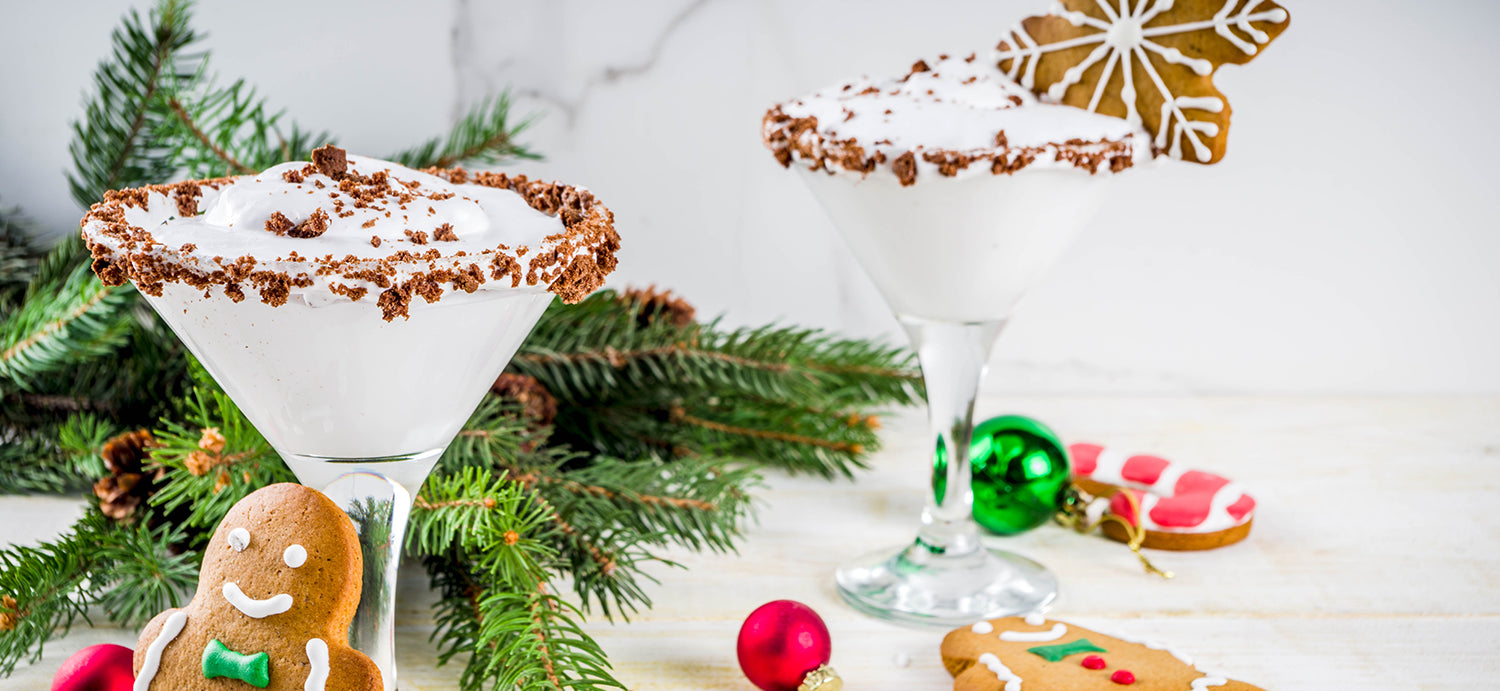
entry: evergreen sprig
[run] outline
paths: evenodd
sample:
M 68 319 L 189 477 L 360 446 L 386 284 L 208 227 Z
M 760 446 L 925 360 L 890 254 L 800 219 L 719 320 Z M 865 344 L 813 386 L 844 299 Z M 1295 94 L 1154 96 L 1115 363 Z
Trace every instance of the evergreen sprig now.
M 190 7 L 188 0 L 161 0 L 144 18 L 133 8 L 113 33 L 110 58 L 100 64 L 94 75 L 94 93 L 85 106 L 83 118 L 73 124 L 74 138 L 70 148 L 74 170 L 68 177 L 73 198 L 85 209 L 100 200 L 105 192 L 123 187 L 169 180 L 178 168 L 166 149 L 154 137 L 168 115 L 160 107 L 162 87 L 168 82 L 186 82 L 199 72 L 202 55 L 188 50 L 200 37 L 189 25 Z
M 100 605 L 111 622 L 135 627 L 163 609 L 180 605 L 184 591 L 197 580 L 196 558 L 174 553 L 173 547 L 182 537 L 174 528 L 117 524 L 95 510 L 87 513 L 66 535 L 34 547 L 16 547 L 0 550 L 0 676 L 8 676 L 21 660 L 38 660 L 48 639 L 65 634 L 80 617 L 90 623 L 89 608 Z
M 498 165 L 516 159 L 537 159 L 541 156 L 517 140 L 522 132 L 535 122 L 535 117 L 527 117 L 513 124 L 510 112 L 512 104 L 508 91 L 500 95 L 482 100 L 471 107 L 468 113 L 457 122 L 445 138 L 433 138 L 409 149 L 394 154 L 388 159 L 413 168 L 449 167 L 463 163 L 476 163 Z

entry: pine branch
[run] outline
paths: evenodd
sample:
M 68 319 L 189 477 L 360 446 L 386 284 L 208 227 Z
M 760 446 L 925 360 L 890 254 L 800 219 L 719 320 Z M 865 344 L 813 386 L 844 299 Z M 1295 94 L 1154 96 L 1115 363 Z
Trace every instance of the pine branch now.
M 624 688 L 610 676 L 602 649 L 576 624 L 582 613 L 548 593 L 545 564 L 558 558 L 545 541 L 553 529 L 545 509 L 518 486 L 479 468 L 468 468 L 451 477 L 430 479 L 415 506 L 408 544 L 425 555 L 424 563 L 442 595 L 437 609 L 434 639 L 438 641 L 441 664 L 461 653 L 471 654 L 460 681 L 464 688 Z
M 70 147 L 75 172 L 67 176 L 74 199 L 85 208 L 100 200 L 105 192 L 119 188 L 166 181 L 176 168 L 168 153 L 151 138 L 161 124 L 161 110 L 153 108 L 164 80 L 188 80 L 197 70 L 201 55 L 185 52 L 200 37 L 188 26 L 190 12 L 187 0 L 161 0 L 145 19 L 133 9 L 112 35 L 111 59 L 101 62 L 94 76 L 94 94 L 85 106 L 85 117 L 73 124 L 74 140 Z
M 509 124 L 511 102 L 509 92 L 503 92 L 476 104 L 452 128 L 446 138 L 434 138 L 391 156 L 391 160 L 413 168 L 444 167 L 476 162 L 492 165 L 499 165 L 515 159 L 540 159 L 539 155 L 517 141 L 518 136 L 536 120 L 528 116 L 515 125 Z
M 622 302 L 612 291 L 602 291 L 569 308 L 554 306 L 544 315 L 510 366 L 513 370 L 539 379 L 551 392 L 566 402 L 593 401 L 615 397 L 626 398 L 667 386 L 683 391 L 707 389 L 793 403 L 843 407 L 909 403 L 916 397 L 919 378 L 908 355 L 897 349 L 856 341 L 835 339 L 818 330 L 776 327 L 719 331 L 715 323 L 676 326 L 664 320 L 643 320 L 639 307 Z
M 55 250 L 42 263 L 24 304 L 0 324 L 0 380 L 22 390 L 32 390 L 32 382 L 37 376 L 58 370 L 81 360 L 109 354 L 126 342 L 134 321 L 130 310 L 133 291 L 106 287 L 95 278 L 86 264 L 71 264 L 72 247 L 65 243 Z
M 155 135 L 160 141 L 170 142 L 171 157 L 188 177 L 207 178 L 231 175 L 255 174 L 265 169 L 290 160 L 307 160 L 313 147 L 334 141 L 328 133 L 307 133 L 293 123 L 287 124 L 285 111 L 275 111 L 242 79 L 220 88 L 207 74 L 206 62 L 203 70 L 190 80 L 169 82 L 157 108 L 163 111 Z
M 184 402 L 183 421 L 166 421 L 154 435 L 158 445 L 152 450 L 151 459 L 166 469 L 165 485 L 151 499 L 152 508 L 164 515 L 180 515 L 179 524 L 206 533 L 212 531 L 235 503 L 260 487 L 279 482 L 296 482 L 296 477 L 223 391 L 197 387 Z M 206 432 L 211 428 L 223 437 L 221 443 Z
M 0 551 L 0 676 L 8 676 L 21 659 L 37 660 L 51 637 L 64 635 L 78 618 L 88 619 L 88 607 L 102 604 L 111 621 L 133 627 L 158 611 L 181 604 L 185 590 L 196 582 L 195 554 L 172 555 L 170 549 L 182 536 L 168 528 L 127 527 L 112 522 L 93 508 L 62 538 L 33 547 L 14 547 Z
M 35 234 L 34 225 L 18 208 L 0 206 L 0 319 L 16 308 L 27 287 L 33 279 L 43 253 L 35 245 L 33 238 Z
M 9 430 L 10 437 L 0 444 L 0 494 L 47 493 L 59 494 L 80 490 L 104 475 L 105 469 L 97 453 L 107 439 L 117 433 L 117 428 L 106 420 L 85 412 L 72 415 L 64 424 L 37 428 Z

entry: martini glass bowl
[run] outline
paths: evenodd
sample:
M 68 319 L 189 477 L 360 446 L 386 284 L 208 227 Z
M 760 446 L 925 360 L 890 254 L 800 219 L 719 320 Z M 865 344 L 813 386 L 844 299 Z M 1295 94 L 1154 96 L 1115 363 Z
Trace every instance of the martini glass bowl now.
M 544 287 L 480 290 L 470 294 L 452 291 L 434 303 L 412 302 L 408 318 L 386 322 L 373 299 L 308 302 L 298 296 L 276 308 L 250 298 L 237 303 L 181 284 L 166 283 L 160 296 L 146 298 L 305 485 L 320 489 L 350 514 L 360 535 L 365 570 L 360 605 L 350 631 L 350 645 L 370 656 L 381 670 L 386 690 L 396 688 L 393 621 L 396 577 L 410 508 L 420 486 L 554 297 Z
M 1042 609 L 1058 595 L 1057 580 L 1045 567 L 1025 557 L 982 545 L 972 512 L 968 450 L 972 436 L 974 404 L 991 349 L 1021 295 L 1049 268 L 1100 206 L 1110 177 L 1074 170 L 1025 170 L 1013 175 L 978 174 L 954 179 L 930 174 L 914 185 L 903 188 L 890 176 L 838 174 L 798 169 L 882 294 L 916 349 L 927 393 L 932 443 L 932 486 L 914 542 L 848 562 L 835 572 L 839 592 L 852 606 L 873 616 L 899 622 L 951 626 Z

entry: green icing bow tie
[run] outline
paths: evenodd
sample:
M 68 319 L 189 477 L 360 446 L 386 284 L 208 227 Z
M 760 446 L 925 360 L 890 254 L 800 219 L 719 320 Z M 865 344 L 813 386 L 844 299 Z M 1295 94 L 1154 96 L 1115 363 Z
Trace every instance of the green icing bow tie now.
M 238 679 L 259 688 L 266 688 L 269 683 L 269 655 L 264 652 L 248 655 L 237 653 L 215 639 L 210 641 L 203 652 L 202 667 L 204 677 L 210 679 L 220 677 Z

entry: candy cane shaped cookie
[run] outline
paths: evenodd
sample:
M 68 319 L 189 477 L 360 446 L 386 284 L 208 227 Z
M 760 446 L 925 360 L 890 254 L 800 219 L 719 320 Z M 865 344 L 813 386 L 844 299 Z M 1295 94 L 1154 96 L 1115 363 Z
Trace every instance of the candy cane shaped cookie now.
M 1108 511 L 1146 530 L 1142 547 L 1172 550 L 1204 550 L 1232 544 L 1249 536 L 1256 501 L 1237 484 L 1218 475 L 1188 468 L 1152 455 L 1130 455 L 1094 444 L 1079 443 L 1069 446 L 1075 483 L 1086 492 L 1108 500 Z M 1117 541 L 1128 542 L 1129 538 L 1122 526 L 1112 521 L 1102 524 L 1103 533 Z M 1137 516 L 1127 493 L 1136 500 L 1141 515 Z

